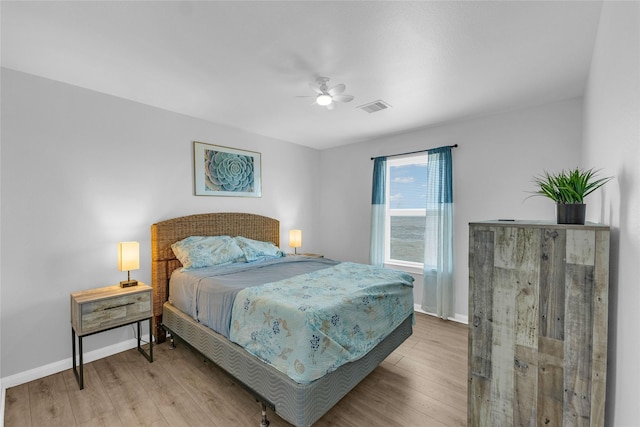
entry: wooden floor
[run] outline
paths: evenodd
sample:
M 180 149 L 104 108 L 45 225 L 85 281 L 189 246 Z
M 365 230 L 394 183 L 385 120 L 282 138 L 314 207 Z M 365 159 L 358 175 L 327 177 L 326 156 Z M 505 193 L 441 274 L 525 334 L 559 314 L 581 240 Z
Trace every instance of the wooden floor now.
M 154 361 L 151 365 L 135 348 L 85 365 L 85 388 L 80 392 L 72 369 L 8 389 L 6 394 L 4 426 L 8 427 L 81 426 L 210 426 L 214 427 L 241 426 L 259 427 L 260 406 L 251 395 L 213 364 L 205 361 L 198 353 L 179 343 L 174 351 L 165 343 L 154 347 Z M 317 422 L 314 426 L 343 426 L 347 427 L 370 426 L 466 426 L 467 390 L 467 325 L 444 321 L 417 313 L 414 334 L 373 372 Z M 272 427 L 291 426 L 269 410 L 269 417 Z

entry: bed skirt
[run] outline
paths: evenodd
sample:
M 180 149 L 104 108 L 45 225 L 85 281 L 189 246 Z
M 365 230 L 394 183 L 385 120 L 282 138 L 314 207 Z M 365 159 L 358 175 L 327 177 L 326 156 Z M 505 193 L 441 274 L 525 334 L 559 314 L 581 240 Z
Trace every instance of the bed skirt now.
M 309 384 L 298 384 L 287 376 L 212 330 L 196 322 L 190 317 L 167 302 L 164 305 L 162 325 L 172 333 L 178 336 L 234 377 L 285 420 L 299 427 L 306 427 L 313 424 L 373 370 L 392 352 L 412 334 L 412 315 L 408 316 L 402 324 L 361 359 L 341 366 L 336 370 Z

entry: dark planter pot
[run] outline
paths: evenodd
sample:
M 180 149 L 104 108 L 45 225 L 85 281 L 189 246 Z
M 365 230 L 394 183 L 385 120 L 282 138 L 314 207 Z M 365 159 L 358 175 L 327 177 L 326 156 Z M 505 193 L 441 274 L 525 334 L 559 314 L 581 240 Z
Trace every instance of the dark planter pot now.
M 559 224 L 578 224 L 583 225 L 585 222 L 586 204 L 563 204 L 560 203 L 556 204 L 557 222 Z

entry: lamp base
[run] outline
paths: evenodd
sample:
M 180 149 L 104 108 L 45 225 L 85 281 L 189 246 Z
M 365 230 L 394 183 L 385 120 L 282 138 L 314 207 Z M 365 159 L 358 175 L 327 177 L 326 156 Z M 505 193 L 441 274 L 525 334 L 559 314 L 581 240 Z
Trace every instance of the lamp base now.
M 123 288 L 134 286 L 137 286 L 138 282 L 137 280 L 127 280 L 125 281 L 121 281 L 120 283 L 120 287 Z

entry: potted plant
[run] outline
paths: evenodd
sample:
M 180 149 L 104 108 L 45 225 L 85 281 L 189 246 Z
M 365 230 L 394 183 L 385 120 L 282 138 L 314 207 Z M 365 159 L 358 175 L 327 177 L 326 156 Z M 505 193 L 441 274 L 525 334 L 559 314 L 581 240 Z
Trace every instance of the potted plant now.
M 608 182 L 613 177 L 597 178 L 597 172 L 592 169 L 584 170 L 576 168 L 567 172 L 563 171 L 553 175 L 547 172 L 540 176 L 534 177 L 534 183 L 538 186 L 538 190 L 534 194 L 548 197 L 556 202 L 557 224 L 584 224 L 585 220 L 586 204 L 584 204 L 584 198 L 588 195 Z

